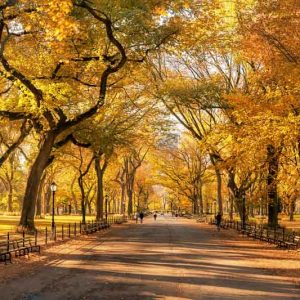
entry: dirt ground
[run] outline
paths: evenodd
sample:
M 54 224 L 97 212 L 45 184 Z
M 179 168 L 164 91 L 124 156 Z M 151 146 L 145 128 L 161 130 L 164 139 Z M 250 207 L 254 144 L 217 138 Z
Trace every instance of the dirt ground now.
M 74 240 L 43 250 L 41 255 L 32 255 L 28 258 L 20 258 L 11 265 L 0 265 L 0 300 L 20 299 L 25 300 L 52 299 L 140 299 L 253 299 L 300 299 L 300 252 L 283 250 L 278 249 L 274 246 L 240 236 L 235 232 L 230 230 L 216 231 L 214 227 L 191 220 L 173 218 L 169 216 L 159 216 L 157 222 L 147 217 L 143 224 L 130 223 L 116 226 L 106 231 Z

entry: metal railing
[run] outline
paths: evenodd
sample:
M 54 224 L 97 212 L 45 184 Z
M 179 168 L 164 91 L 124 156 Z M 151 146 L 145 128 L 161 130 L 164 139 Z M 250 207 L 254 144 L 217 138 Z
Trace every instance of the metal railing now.
M 300 246 L 300 236 L 294 231 L 287 230 L 285 227 L 273 227 L 275 228 L 268 227 L 262 224 L 250 223 L 244 223 L 244 225 L 242 221 L 237 221 L 233 220 L 223 219 L 220 227 L 226 228 L 230 228 L 236 230 L 244 235 L 247 235 L 251 237 L 281 246 L 286 246 L 290 244 L 295 246 L 296 248 Z M 217 224 L 213 218 L 210 220 L 210 224 Z
M 34 241 L 34 244 L 37 245 L 47 246 L 59 241 L 63 241 L 68 240 L 72 238 L 76 238 L 78 236 L 86 233 L 86 227 L 96 225 L 101 223 L 105 223 L 109 225 L 115 224 L 119 224 L 123 223 L 127 221 L 127 216 L 109 216 L 107 219 L 107 223 L 106 220 L 96 221 L 89 221 L 84 224 L 80 222 L 69 223 L 56 225 L 52 230 L 52 226 L 38 227 L 34 233 L 29 233 L 25 231 L 17 232 L 9 232 L 0 235 L 0 244 L 7 243 L 7 248 L 9 251 L 9 242 L 14 240 L 18 240 L 22 239 L 29 238 Z M 101 226 L 97 226 L 100 231 Z

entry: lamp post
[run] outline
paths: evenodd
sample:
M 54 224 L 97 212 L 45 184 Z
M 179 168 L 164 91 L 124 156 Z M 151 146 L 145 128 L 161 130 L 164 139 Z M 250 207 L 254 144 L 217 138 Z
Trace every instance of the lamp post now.
M 106 221 L 107 223 L 108 215 L 108 196 L 106 193 L 105 198 L 105 215 Z
M 57 189 L 57 184 L 56 186 L 55 182 L 52 182 L 50 186 L 50 189 L 52 193 L 52 232 L 54 232 L 55 223 L 54 219 L 55 211 L 54 202 L 55 204 L 55 193 Z

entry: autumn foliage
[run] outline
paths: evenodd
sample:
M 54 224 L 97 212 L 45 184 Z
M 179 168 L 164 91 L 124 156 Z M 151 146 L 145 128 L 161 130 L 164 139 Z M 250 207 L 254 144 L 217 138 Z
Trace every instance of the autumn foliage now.
M 58 184 L 57 205 L 65 213 L 83 214 L 83 220 L 87 213 L 103 219 L 107 194 L 109 213 L 132 215 L 137 210 L 183 210 L 199 214 L 222 212 L 232 217 L 234 213 L 245 219 L 254 214 L 267 214 L 269 226 L 277 226 L 279 212 L 286 213 L 293 219 L 299 194 L 300 151 L 299 56 L 300 46 L 299 1 L 225 0 L 132 1 L 76 0 L 1 0 L 0 5 L 0 120 L 1 124 L 0 149 L 0 209 L 11 213 L 21 212 L 20 226 L 33 230 L 35 216 L 50 213 L 50 184 L 54 181 Z

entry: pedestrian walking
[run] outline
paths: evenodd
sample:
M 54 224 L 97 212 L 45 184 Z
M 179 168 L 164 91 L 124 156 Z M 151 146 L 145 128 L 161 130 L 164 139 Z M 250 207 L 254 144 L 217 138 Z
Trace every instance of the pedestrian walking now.
M 216 220 L 216 222 L 217 230 L 220 231 L 220 227 L 222 219 L 222 216 L 220 212 L 219 211 L 215 218 Z
M 154 218 L 155 221 L 157 218 L 157 214 L 155 212 L 153 216 Z
M 136 223 L 138 223 L 139 215 L 138 211 L 137 213 L 136 211 L 135 216 Z
M 143 222 L 144 215 L 143 212 L 140 212 L 139 216 L 140 220 L 140 223 L 144 223 Z

